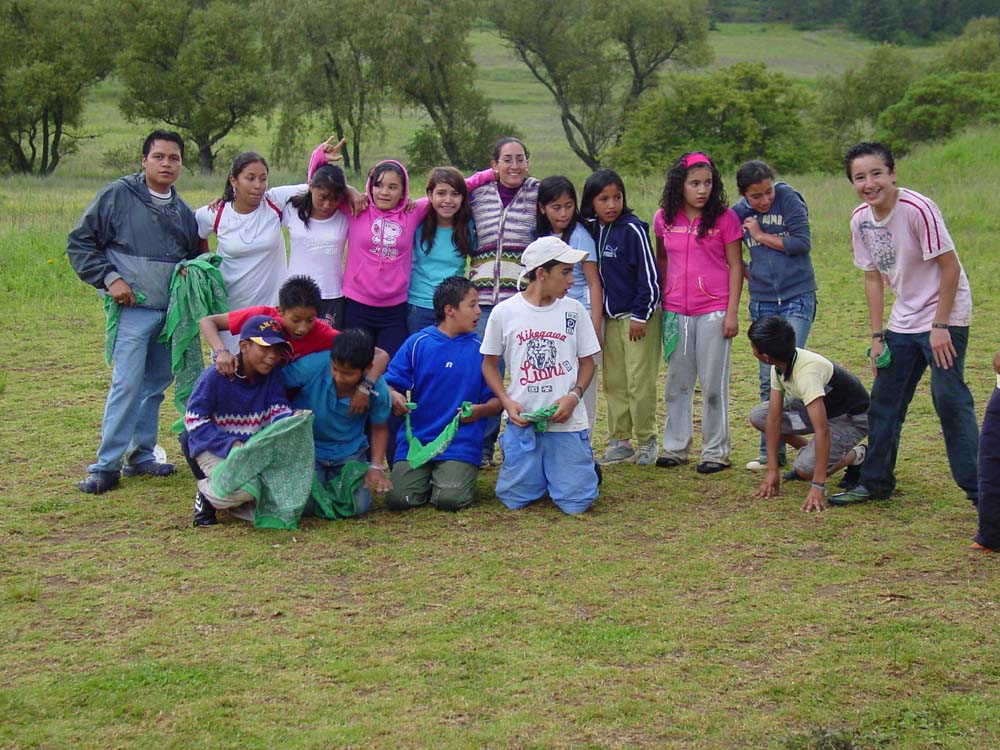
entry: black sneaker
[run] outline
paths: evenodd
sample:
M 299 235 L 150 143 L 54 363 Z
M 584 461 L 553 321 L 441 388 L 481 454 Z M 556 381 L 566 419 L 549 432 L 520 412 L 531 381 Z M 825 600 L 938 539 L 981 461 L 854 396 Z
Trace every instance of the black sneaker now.
M 599 464 L 595 462 L 594 467 L 598 485 L 601 485 L 603 482 L 603 475 L 601 467 Z
M 199 491 L 196 495 L 194 502 L 194 514 L 193 525 L 196 527 L 208 526 L 217 524 L 216 510 L 207 498 Z

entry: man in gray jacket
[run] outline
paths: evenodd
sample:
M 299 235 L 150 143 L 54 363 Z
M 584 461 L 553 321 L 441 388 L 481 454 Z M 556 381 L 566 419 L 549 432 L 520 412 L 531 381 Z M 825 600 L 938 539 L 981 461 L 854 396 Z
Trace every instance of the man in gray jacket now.
M 77 487 L 84 492 L 98 495 L 117 486 L 120 476 L 166 476 L 174 472 L 174 465 L 156 461 L 153 451 L 157 441 L 159 409 L 172 378 L 170 348 L 158 341 L 169 302 L 169 284 L 177 262 L 199 255 L 197 227 L 193 212 L 173 188 L 182 168 L 184 141 L 176 132 L 156 130 L 147 137 L 142 148 L 142 172 L 120 178 L 100 191 L 68 238 L 68 258 L 79 278 L 113 299 L 120 313 L 113 348 L 114 367 L 103 419 L 101 443 L 96 460 Z

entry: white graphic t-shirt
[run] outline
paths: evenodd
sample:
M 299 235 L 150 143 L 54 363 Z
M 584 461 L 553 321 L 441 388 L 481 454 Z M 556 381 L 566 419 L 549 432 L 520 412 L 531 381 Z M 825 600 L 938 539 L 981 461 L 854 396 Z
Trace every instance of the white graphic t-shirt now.
M 489 318 L 480 352 L 485 355 L 502 356 L 510 379 L 507 394 L 529 411 L 547 407 L 569 392 L 576 385 L 580 358 L 598 353 L 600 348 L 589 314 L 578 301 L 565 297 L 546 307 L 530 305 L 519 293 L 495 306 Z M 548 432 L 575 432 L 589 429 L 588 415 L 584 403 L 578 403 L 570 419 L 564 423 L 549 423 Z
M 936 311 L 941 282 L 941 271 L 935 260 L 940 255 L 956 250 L 937 206 L 930 198 L 901 187 L 896 205 L 886 219 L 877 222 L 869 206 L 863 205 L 855 210 L 851 222 L 854 264 L 864 271 L 878 271 L 895 295 L 888 326 L 890 330 L 900 333 L 920 333 L 930 331 Z M 949 321 L 953 326 L 970 326 L 972 302 L 969 284 L 964 270 L 960 270 L 959 283 Z

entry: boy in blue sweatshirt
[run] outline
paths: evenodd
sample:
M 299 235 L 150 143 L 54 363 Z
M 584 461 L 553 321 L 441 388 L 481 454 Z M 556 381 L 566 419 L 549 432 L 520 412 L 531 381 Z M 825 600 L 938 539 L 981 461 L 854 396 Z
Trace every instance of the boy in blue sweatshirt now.
M 198 491 L 194 507 L 194 526 L 207 526 L 216 524 L 216 509 L 227 509 L 233 516 L 250 521 L 254 519 L 255 501 L 249 493 L 239 490 L 224 497 L 216 496 L 211 489 L 211 474 L 234 448 L 242 445 L 252 436 L 268 425 L 293 414 L 286 397 L 285 383 L 278 365 L 292 353 L 281 323 L 270 317 L 261 315 L 249 318 L 241 330 L 234 375 L 231 379 L 211 366 L 204 371 L 196 383 L 187 404 L 184 422 L 188 437 L 188 451 L 204 475 L 198 479 Z
M 439 510 L 456 511 L 474 502 L 486 417 L 499 414 L 501 406 L 482 376 L 481 341 L 475 333 L 480 314 L 477 290 L 469 280 L 455 276 L 445 279 L 434 292 L 433 307 L 437 325 L 427 327 L 410 336 L 393 358 L 386 374 L 395 414 L 410 414 L 412 435 L 424 445 L 429 444 L 449 426 L 466 402 L 471 403 L 471 414 L 461 418 L 458 429 L 445 449 L 432 460 L 414 468 L 409 461 L 409 447 L 405 426 L 401 426 L 397 435 L 396 458 L 391 477 L 393 487 L 386 496 L 387 506 L 393 510 L 402 510 L 430 503 Z M 406 392 L 417 407 L 410 413 Z
M 385 462 L 388 433 L 387 422 L 391 406 L 387 387 L 382 376 L 373 383 L 365 377 L 365 372 L 371 367 L 375 352 L 374 340 L 368 332 L 358 327 L 340 332 L 333 341 L 329 355 L 324 352 L 308 354 L 285 367 L 284 376 L 287 387 L 300 389 L 293 399 L 293 405 L 297 408 L 313 410 L 314 415 L 313 430 L 315 447 L 316 477 L 324 486 L 339 477 L 345 465 L 353 461 L 365 461 L 370 449 L 370 465 L 363 484 L 354 495 L 356 515 L 362 515 L 371 508 L 371 492 L 385 492 L 391 488 L 391 483 L 385 473 Z M 357 413 L 351 411 L 352 398 L 359 391 L 369 396 L 367 410 Z M 302 513 L 306 516 L 314 514 L 311 500 Z M 370 422 L 370 441 L 365 429 Z

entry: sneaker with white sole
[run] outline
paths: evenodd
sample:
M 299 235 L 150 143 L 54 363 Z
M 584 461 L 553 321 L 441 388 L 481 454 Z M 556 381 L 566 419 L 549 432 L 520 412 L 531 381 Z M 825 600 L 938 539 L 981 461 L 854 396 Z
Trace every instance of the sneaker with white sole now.
M 654 438 L 642 445 L 636 453 L 635 463 L 639 466 L 648 466 L 656 463 L 658 450 L 656 439 Z
M 746 464 L 746 470 L 751 471 L 766 471 L 767 467 L 767 456 L 761 455 Z M 787 462 L 787 458 L 783 455 L 779 455 L 778 462 L 779 467 L 784 467 Z
M 635 451 L 627 441 L 619 441 L 609 446 L 605 453 L 597 462 L 602 466 L 630 460 L 635 456 Z

